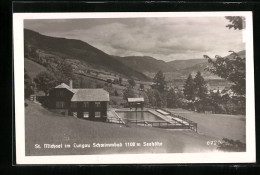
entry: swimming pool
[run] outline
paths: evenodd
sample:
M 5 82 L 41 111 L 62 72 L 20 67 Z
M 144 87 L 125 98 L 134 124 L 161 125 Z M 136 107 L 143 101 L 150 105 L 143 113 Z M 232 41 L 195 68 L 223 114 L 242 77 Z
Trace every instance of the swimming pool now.
M 124 120 L 133 120 L 150 121 L 164 121 L 164 120 L 148 111 L 116 111 L 116 112 L 119 116 L 120 117 Z

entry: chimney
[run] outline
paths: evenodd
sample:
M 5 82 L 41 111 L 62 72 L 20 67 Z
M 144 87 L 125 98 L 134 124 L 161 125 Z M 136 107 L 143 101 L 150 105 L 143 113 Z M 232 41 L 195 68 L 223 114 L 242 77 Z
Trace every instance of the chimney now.
M 70 80 L 69 82 L 70 84 L 69 85 L 72 90 L 73 88 L 73 80 Z

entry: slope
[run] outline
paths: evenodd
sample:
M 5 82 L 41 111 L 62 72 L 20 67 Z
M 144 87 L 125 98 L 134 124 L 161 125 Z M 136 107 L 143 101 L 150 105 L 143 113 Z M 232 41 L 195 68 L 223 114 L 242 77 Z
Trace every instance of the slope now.
M 28 105 L 25 109 L 25 142 L 26 154 L 27 156 L 48 155 L 73 155 L 96 154 L 131 153 L 158 153 L 193 152 L 210 151 L 214 150 L 214 147 L 209 147 L 205 144 L 207 140 L 211 140 L 215 138 L 211 136 L 201 135 L 191 131 L 172 131 L 156 128 L 132 126 L 130 127 L 121 126 L 117 124 L 113 124 L 89 121 L 72 117 L 59 115 L 51 112 L 45 109 L 41 106 L 27 100 Z M 126 147 L 124 143 L 127 142 L 154 142 L 159 141 L 163 143 L 162 147 Z M 73 146 L 69 149 L 64 148 L 62 149 L 35 149 L 35 144 L 42 146 L 47 143 L 52 144 L 69 144 Z M 122 143 L 124 147 L 98 148 L 92 147 L 92 143 L 115 143 L 113 142 Z M 74 144 L 78 145 L 81 144 L 91 144 L 91 147 L 83 149 L 79 147 L 75 148 Z
M 166 71 L 170 71 L 171 69 L 167 64 L 167 63 L 161 60 L 158 60 L 152 57 L 146 56 L 130 56 L 122 57 L 114 56 L 117 60 L 127 65 L 128 65 L 134 69 L 140 72 L 157 72 L 160 70 Z
M 24 58 L 24 67 L 28 74 L 32 79 L 35 78 L 36 75 L 41 72 L 46 71 L 46 68 L 43 66 L 37 63 L 26 58 Z
M 114 72 L 122 74 L 129 77 L 133 77 L 137 78 L 141 80 L 148 80 L 148 77 L 141 73 L 122 63 L 111 56 L 92 46 L 82 41 L 73 39 L 59 38 L 47 36 L 38 33 L 28 29 L 24 29 L 24 36 L 25 54 L 33 50 L 41 50 L 52 53 L 52 54 L 56 54 L 65 58 L 75 59 L 84 61 L 88 63 L 100 66 L 102 68 L 107 69 Z

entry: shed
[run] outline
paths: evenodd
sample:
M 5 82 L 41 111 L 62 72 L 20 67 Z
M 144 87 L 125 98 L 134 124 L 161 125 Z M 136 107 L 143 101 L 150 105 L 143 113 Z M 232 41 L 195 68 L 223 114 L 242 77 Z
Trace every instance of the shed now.
M 144 103 L 144 98 L 140 97 L 138 98 L 129 98 L 127 99 L 128 105 L 130 108 L 135 107 L 136 108 L 141 107 L 139 108 L 143 109 Z

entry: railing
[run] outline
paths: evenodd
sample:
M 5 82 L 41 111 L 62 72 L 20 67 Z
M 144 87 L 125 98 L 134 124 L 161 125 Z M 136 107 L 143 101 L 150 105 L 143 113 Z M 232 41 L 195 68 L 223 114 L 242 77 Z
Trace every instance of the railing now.
M 196 133 L 197 131 L 197 126 L 198 124 L 190 120 L 176 114 L 173 114 L 172 112 L 165 109 L 159 108 L 162 110 L 169 113 L 172 117 L 178 118 L 182 121 L 176 121 L 183 125 L 189 126 L 190 129 L 195 131 Z
M 113 112 L 116 117 L 107 117 L 107 122 L 111 123 L 124 124 L 124 125 L 129 124 L 134 124 L 140 126 L 147 126 L 160 128 L 167 129 L 190 129 L 196 132 L 197 132 L 197 123 L 194 122 L 178 115 L 174 114 L 171 112 L 164 109 L 160 109 L 169 113 L 172 117 L 178 118 L 181 120 L 179 121 L 172 119 L 172 121 L 153 121 L 135 120 L 127 119 L 125 124 L 124 120 L 121 119 L 116 112 L 113 111 Z
M 127 120 L 127 123 L 134 124 L 141 126 L 147 126 L 160 128 L 167 129 L 190 129 L 189 126 L 183 125 L 182 125 L 178 122 L 177 121 L 173 122 L 161 121 L 151 121 L 135 120 Z
M 125 124 L 124 121 L 123 121 L 120 119 L 116 117 L 108 117 L 106 120 L 106 122 L 111 123 L 121 124 Z
M 125 122 L 120 118 L 122 117 L 119 117 L 117 113 L 113 111 L 113 112 L 116 117 L 107 117 L 107 122 L 110 123 L 124 124 L 125 126 Z

